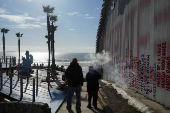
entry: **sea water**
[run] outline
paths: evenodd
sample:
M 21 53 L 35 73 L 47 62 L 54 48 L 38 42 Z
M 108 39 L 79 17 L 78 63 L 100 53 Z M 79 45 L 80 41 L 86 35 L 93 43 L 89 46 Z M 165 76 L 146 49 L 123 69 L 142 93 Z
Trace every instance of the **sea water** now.
M 95 53 L 55 53 L 55 61 L 56 65 L 60 66 L 63 65 L 65 69 L 69 66 L 71 61 L 72 61 L 73 58 L 77 58 L 78 60 L 79 65 L 81 66 L 83 71 L 83 75 L 85 76 L 88 71 L 88 67 L 93 61 L 95 57 Z M 39 63 L 37 64 L 42 64 L 43 62 L 44 66 L 47 66 L 48 64 L 48 52 L 29 52 L 33 57 L 33 62 L 32 66 L 35 62 L 35 64 Z M 15 56 L 18 60 L 19 53 L 17 52 L 7 52 L 6 51 L 5 56 Z M 25 57 L 26 58 L 25 52 L 21 52 L 20 55 L 20 61 L 22 64 L 22 57 Z M 2 58 L 3 54 L 4 53 L 0 52 L 0 58 Z M 50 58 L 50 63 L 51 61 L 50 65 L 52 62 L 52 58 Z M 51 57 L 51 54 L 50 55 Z

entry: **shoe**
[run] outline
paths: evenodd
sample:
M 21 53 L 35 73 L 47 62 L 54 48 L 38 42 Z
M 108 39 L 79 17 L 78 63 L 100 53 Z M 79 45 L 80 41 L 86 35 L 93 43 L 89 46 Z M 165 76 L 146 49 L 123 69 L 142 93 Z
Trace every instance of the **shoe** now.
M 89 105 L 88 104 L 87 108 L 91 109 L 91 106 Z
M 97 103 L 93 103 L 94 108 L 97 109 Z
M 81 110 L 80 110 L 78 111 L 77 112 L 77 113 L 81 113 Z
M 94 106 L 95 110 L 97 109 L 97 106 Z
M 68 108 L 66 105 L 67 110 L 69 110 L 70 112 L 71 108 Z

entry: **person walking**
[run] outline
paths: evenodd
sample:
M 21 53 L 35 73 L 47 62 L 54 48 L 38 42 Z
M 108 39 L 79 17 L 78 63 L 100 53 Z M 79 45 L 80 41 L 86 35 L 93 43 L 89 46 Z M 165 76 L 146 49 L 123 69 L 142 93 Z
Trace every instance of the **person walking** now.
M 97 108 L 97 103 L 98 95 L 99 85 L 98 80 L 102 78 L 100 77 L 102 77 L 100 73 L 99 73 L 95 70 L 94 70 L 93 66 L 89 66 L 89 71 L 86 75 L 87 86 L 88 98 L 88 106 L 86 107 L 91 108 L 91 99 L 93 95 L 93 105 L 96 110 Z
M 68 83 L 67 98 L 67 106 L 66 106 L 68 110 L 71 110 L 71 105 L 72 97 L 75 91 L 76 95 L 76 109 L 77 113 L 81 113 L 81 101 L 80 103 L 81 99 L 80 101 L 81 86 L 83 86 L 83 75 L 82 68 L 78 63 L 77 58 L 74 58 L 66 70 L 65 74 L 67 79 L 68 79 Z

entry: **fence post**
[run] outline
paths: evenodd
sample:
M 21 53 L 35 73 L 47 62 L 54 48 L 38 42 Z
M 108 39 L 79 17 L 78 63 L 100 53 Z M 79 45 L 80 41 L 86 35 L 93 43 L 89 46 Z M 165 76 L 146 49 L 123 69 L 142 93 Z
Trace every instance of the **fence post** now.
M 49 90 L 50 78 L 50 74 L 48 70 L 47 72 L 47 76 L 48 88 Z
M 12 59 L 12 66 L 14 66 L 14 64 L 13 55 L 11 59 Z
M 10 75 L 10 94 L 12 94 L 12 73 L 10 73 L 9 77 Z
M 36 97 L 38 94 L 38 62 L 37 64 L 37 74 L 36 79 L 37 77 L 36 81 L 37 79 L 36 84 Z
M 19 65 L 17 66 L 18 76 L 18 81 L 19 79 Z
M 20 100 L 22 100 L 23 96 L 23 80 L 21 75 L 20 80 L 20 96 L 21 94 Z
M 33 102 L 35 102 L 35 79 L 33 79 Z
M 6 55 L 6 69 L 7 67 L 7 63 L 8 59 Z
M 11 55 L 10 58 L 10 63 L 9 67 L 11 68 Z

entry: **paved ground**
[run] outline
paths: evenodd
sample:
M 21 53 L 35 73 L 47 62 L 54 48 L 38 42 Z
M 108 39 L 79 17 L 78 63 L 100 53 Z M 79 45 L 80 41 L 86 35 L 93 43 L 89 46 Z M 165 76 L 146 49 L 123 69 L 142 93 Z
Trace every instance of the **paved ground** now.
M 85 99 L 86 89 L 86 83 L 85 81 L 83 87 L 82 85 L 81 98 L 81 107 L 82 113 L 104 113 L 100 103 L 98 102 L 100 101 L 97 102 L 98 106 L 96 107 L 98 107 L 96 111 L 93 106 L 92 109 L 87 108 L 88 102 L 88 101 L 89 100 Z M 75 93 L 72 99 L 72 111 L 69 112 L 66 108 L 67 104 L 67 99 L 65 99 L 64 103 L 63 103 L 57 113 L 76 113 L 76 108 L 75 110 L 76 107 L 75 102 L 76 104 L 76 100 Z

